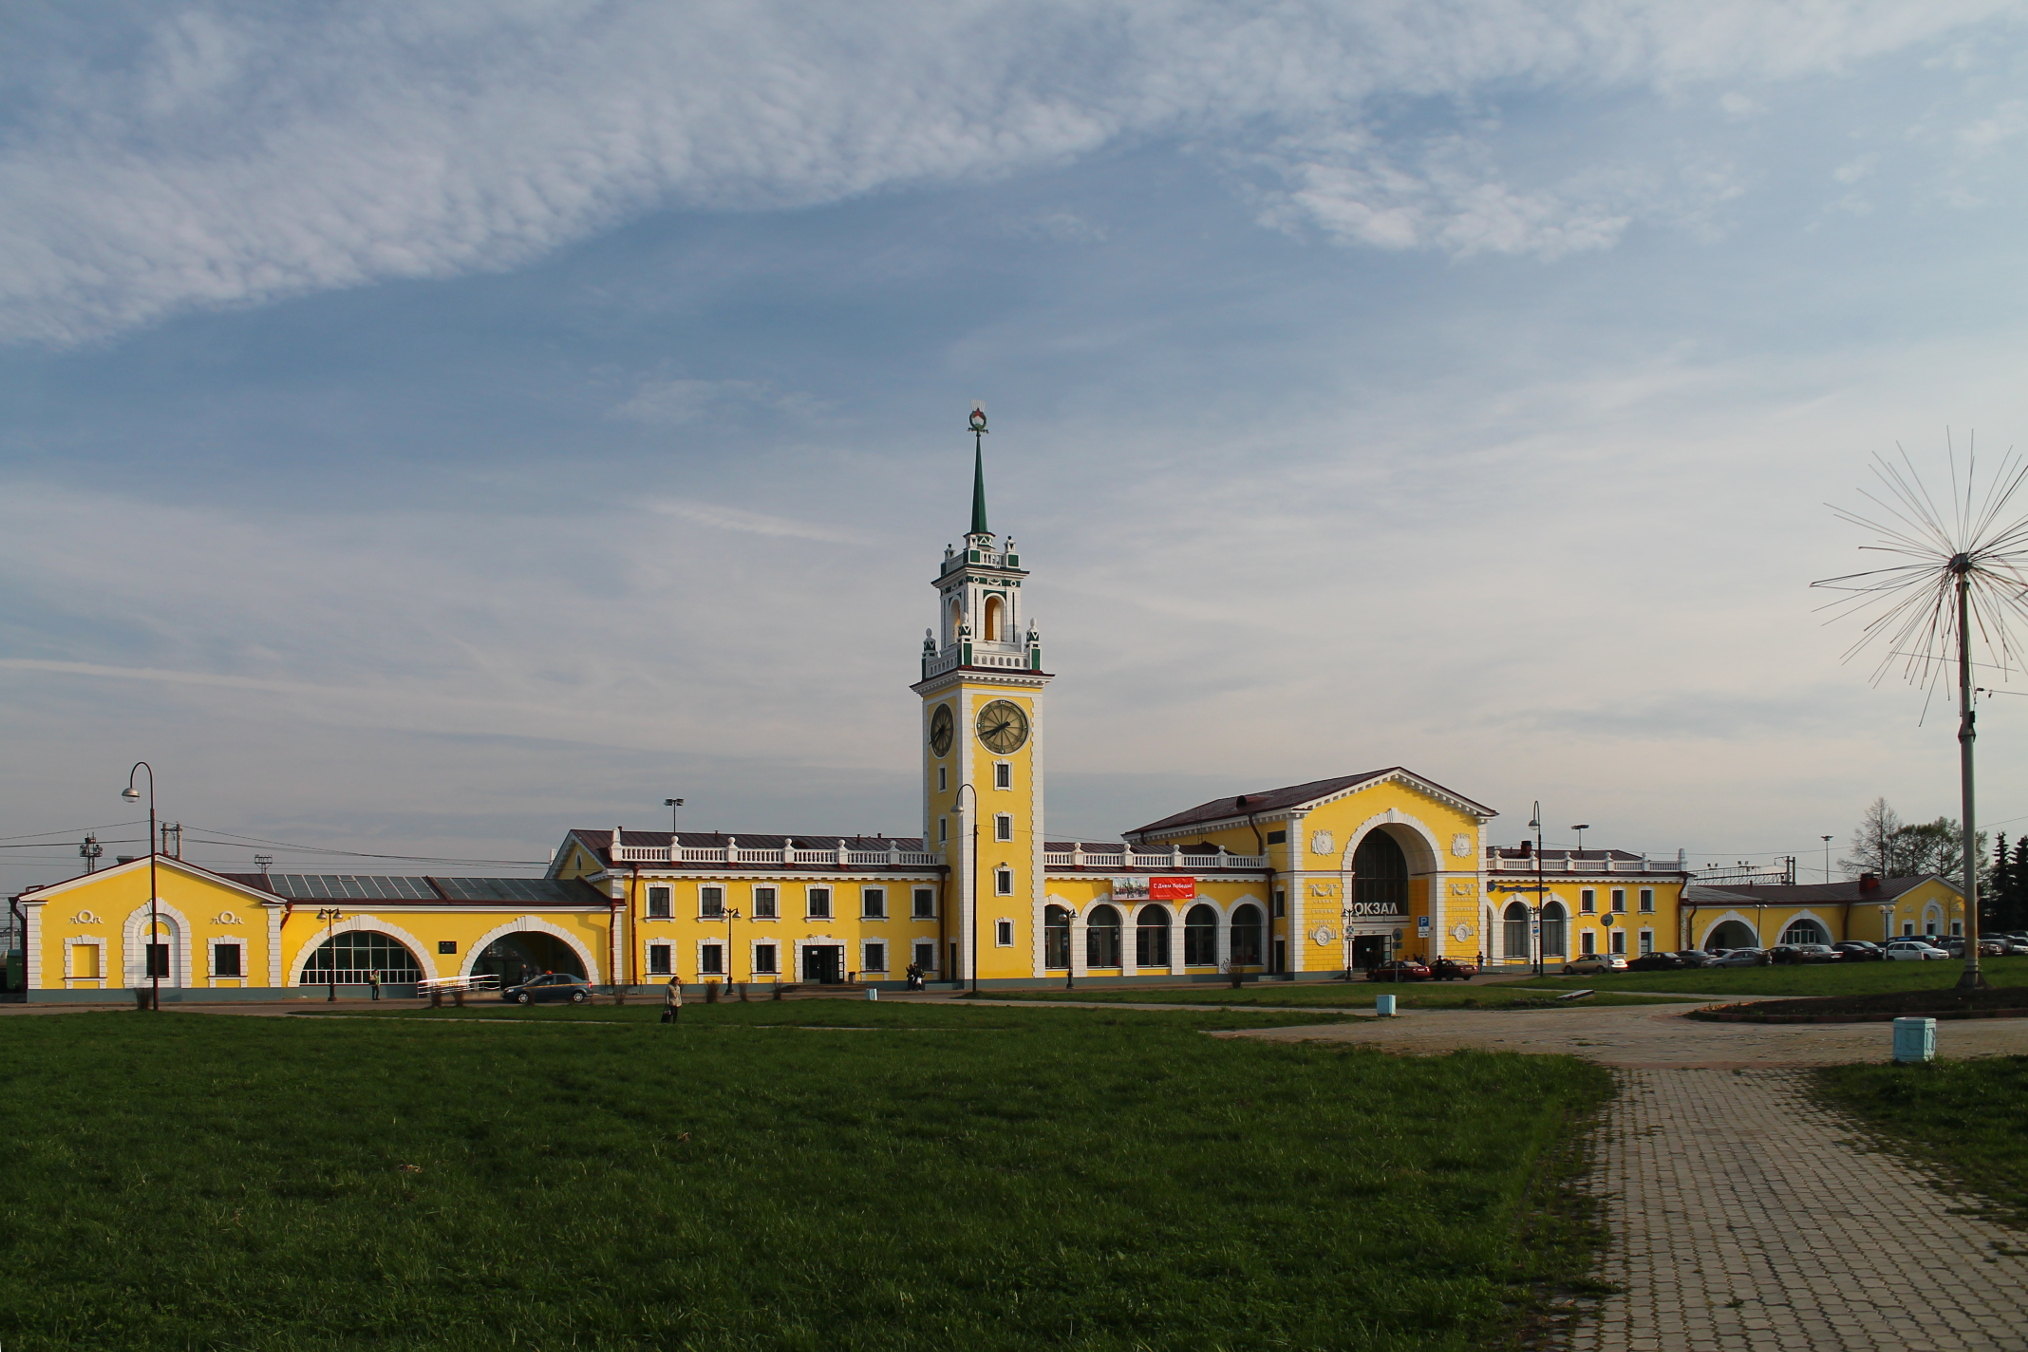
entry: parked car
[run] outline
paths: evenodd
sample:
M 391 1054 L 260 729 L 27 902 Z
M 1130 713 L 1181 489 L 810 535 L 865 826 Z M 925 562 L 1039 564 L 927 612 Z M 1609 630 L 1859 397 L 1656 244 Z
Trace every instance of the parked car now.
M 1979 942 L 1978 949 L 1980 955 L 1997 957 L 2009 955 L 2011 945 L 2010 941 L 1999 939 L 1990 939 L 1982 937 Z
M 586 1004 L 592 997 L 592 988 L 584 978 L 569 974 L 551 973 L 535 977 L 519 985 L 504 989 L 501 994 L 503 1000 L 524 1005 L 540 1002 L 565 1001 L 575 1004 Z
M 2028 940 L 2020 939 L 2010 935 L 2001 935 L 1994 942 L 2001 946 L 2001 956 L 2019 956 L 2028 955 Z
M 1767 965 L 1771 959 L 1766 951 L 1756 948 L 1730 949 L 1709 965 L 1713 967 L 1737 967 Z
M 1479 968 L 1473 964 L 1459 962 L 1447 957 L 1438 957 L 1429 964 L 1431 979 L 1438 980 L 1468 980 L 1479 973 Z
M 1590 954 L 1581 956 L 1565 963 L 1561 971 L 1566 974 L 1601 974 L 1626 969 L 1628 965 L 1624 957 L 1612 954 Z
M 1843 954 L 1845 961 L 1879 961 L 1885 958 L 1884 950 L 1880 946 L 1868 941 L 1842 941 L 1831 946 Z
M 1720 953 L 1714 950 L 1689 949 L 1677 951 L 1674 955 L 1683 961 L 1687 966 L 1698 967 L 1709 965 Z
M 1685 970 L 1701 965 L 1687 960 L 1678 954 L 1669 952 L 1655 952 L 1636 957 L 1627 963 L 1627 971 L 1670 971 Z
M 1431 969 L 1420 961 L 1412 958 L 1383 961 L 1367 971 L 1367 981 L 1394 982 L 1422 981 L 1431 979 Z
M 1922 940 L 1910 938 L 1892 941 L 1886 947 L 1886 956 L 1889 960 L 1909 961 L 1947 960 L 1951 955 L 1944 949 L 1936 947 Z
M 1843 955 L 1830 945 L 1815 943 L 1778 945 L 1768 950 L 1769 962 L 1781 964 L 1800 964 L 1829 962 L 1841 959 Z

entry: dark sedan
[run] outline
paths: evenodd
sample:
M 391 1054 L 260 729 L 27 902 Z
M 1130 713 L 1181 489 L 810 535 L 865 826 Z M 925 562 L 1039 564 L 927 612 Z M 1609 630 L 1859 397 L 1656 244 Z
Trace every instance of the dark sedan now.
M 1441 981 L 1456 980 L 1468 980 L 1479 973 L 1479 968 L 1475 964 L 1459 962 L 1447 957 L 1439 957 L 1429 964 L 1432 979 Z
M 1432 978 L 1431 969 L 1422 962 L 1412 959 L 1395 959 L 1380 963 L 1367 971 L 1367 981 L 1391 982 L 1423 981 Z
M 1670 971 L 1687 970 L 1697 965 L 1674 953 L 1664 952 L 1655 952 L 1638 957 L 1627 963 L 1627 971 Z
M 1869 941 L 1841 941 L 1830 946 L 1844 955 L 1843 961 L 1880 961 L 1885 959 L 1884 949 Z
M 589 1003 L 593 990 L 584 978 L 570 974 L 550 973 L 538 976 L 520 985 L 504 989 L 501 993 L 503 1000 L 524 1005 L 540 1002 L 565 1001 L 575 1004 Z

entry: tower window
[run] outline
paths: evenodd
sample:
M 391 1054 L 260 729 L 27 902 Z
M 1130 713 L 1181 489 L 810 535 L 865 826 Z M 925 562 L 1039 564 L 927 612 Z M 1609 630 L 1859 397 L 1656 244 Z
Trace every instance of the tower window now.
M 1001 867 L 996 869 L 994 873 L 996 895 L 1012 896 L 1014 892 L 1014 874 L 1010 868 Z
M 947 819 L 940 817 L 938 821 L 937 837 L 940 844 L 947 842 Z
M 1014 925 L 1011 919 L 1001 919 L 996 922 L 996 946 L 1012 946 L 1014 942 Z
M 1000 597 L 987 597 L 984 613 L 983 637 L 988 641 L 998 641 L 1002 640 L 1004 603 Z
M 939 792 L 947 791 L 948 785 L 948 772 L 946 767 L 939 766 L 937 770 L 937 786 Z
M 1013 837 L 1013 817 L 1009 814 L 996 814 L 994 821 L 995 839 L 999 841 L 1011 841 Z
M 1000 762 L 995 765 L 994 774 L 995 788 L 1003 790 L 1012 789 L 1012 768 L 1010 763 Z

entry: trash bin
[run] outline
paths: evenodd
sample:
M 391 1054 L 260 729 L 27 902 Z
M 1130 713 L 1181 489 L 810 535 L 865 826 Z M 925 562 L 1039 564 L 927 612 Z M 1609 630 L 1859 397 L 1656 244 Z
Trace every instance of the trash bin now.
M 1397 996 L 1393 994 L 1381 994 L 1376 997 L 1376 1014 L 1381 1017 L 1395 1017 Z
M 141 1011 L 151 1010 L 151 990 L 147 988 L 141 988 L 134 991 L 137 1002 L 137 1009 Z
M 869 987 L 866 992 L 866 998 L 870 1001 L 878 1001 L 880 992 L 878 988 Z
M 1898 1017 L 1893 1020 L 1893 1059 L 1899 1063 L 1925 1062 L 1935 1058 L 1936 1019 L 1927 1017 Z

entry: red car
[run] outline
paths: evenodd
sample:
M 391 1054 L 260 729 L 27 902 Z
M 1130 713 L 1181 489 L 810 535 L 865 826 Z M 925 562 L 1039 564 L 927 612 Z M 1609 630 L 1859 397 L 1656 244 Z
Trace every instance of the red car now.
M 1473 964 L 1459 962 L 1447 957 L 1439 957 L 1430 963 L 1431 979 L 1443 981 L 1454 980 L 1468 980 L 1479 973 L 1479 968 Z
M 1367 971 L 1367 980 L 1375 982 L 1401 982 L 1430 980 L 1432 974 L 1431 969 L 1421 962 L 1413 959 L 1398 959 L 1381 962 Z

